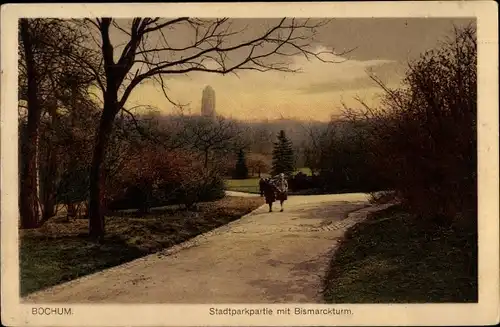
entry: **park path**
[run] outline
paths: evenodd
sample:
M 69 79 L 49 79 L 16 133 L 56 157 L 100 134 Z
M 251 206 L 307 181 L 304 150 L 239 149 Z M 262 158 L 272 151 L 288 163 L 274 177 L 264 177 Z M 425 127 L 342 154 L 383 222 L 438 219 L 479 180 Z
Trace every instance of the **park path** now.
M 374 207 L 368 207 L 368 194 L 340 194 L 336 195 L 290 196 L 285 205 L 285 211 L 270 213 L 264 206 L 236 221 L 162 252 L 152 255 L 32 294 L 22 302 L 69 303 L 259 303 L 322 302 L 320 294 L 321 282 L 336 244 L 347 228 L 363 218 Z

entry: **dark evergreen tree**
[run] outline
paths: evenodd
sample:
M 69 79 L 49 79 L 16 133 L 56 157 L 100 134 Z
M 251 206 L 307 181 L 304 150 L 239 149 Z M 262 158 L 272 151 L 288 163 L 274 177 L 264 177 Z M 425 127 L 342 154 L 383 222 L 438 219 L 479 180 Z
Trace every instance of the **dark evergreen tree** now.
M 237 179 L 244 179 L 248 178 L 248 169 L 246 163 L 246 159 L 245 154 L 243 149 L 239 149 L 238 155 L 234 173 L 234 178 Z
M 284 130 L 281 130 L 277 136 L 277 141 L 274 145 L 273 153 L 272 166 L 272 172 L 273 176 L 283 172 L 287 177 L 292 175 L 294 171 L 294 154 L 292 142 L 286 137 Z

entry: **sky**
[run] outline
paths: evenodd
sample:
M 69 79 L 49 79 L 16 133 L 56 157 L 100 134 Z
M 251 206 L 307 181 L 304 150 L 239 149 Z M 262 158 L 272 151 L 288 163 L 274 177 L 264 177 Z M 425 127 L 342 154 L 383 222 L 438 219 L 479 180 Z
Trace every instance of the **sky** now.
M 281 117 L 293 119 L 328 121 L 332 114 L 338 113 L 343 103 L 356 107 L 355 97 L 359 97 L 370 104 L 376 106 L 381 90 L 368 77 L 367 70 L 374 73 L 391 87 L 397 87 L 404 76 L 408 61 L 416 58 L 422 53 L 435 47 L 453 32 L 453 26 L 465 25 L 474 21 L 468 19 L 406 18 L 344 18 L 331 20 L 328 24 L 317 29 L 315 37 L 306 41 L 312 51 L 341 53 L 353 49 L 349 54 L 339 55 L 326 54 L 321 57 L 327 60 L 332 59 L 339 63 L 325 63 L 315 59 L 307 60 L 302 54 L 284 57 L 292 68 L 300 69 L 300 73 L 243 71 L 238 72 L 238 76 L 194 72 L 186 75 L 169 75 L 165 81 L 169 98 L 186 105 L 185 112 L 195 114 L 200 113 L 202 90 L 209 84 L 216 92 L 216 112 L 224 116 L 245 120 L 277 119 Z M 148 82 L 142 84 L 134 90 L 127 103 L 128 107 L 140 105 L 157 107 L 160 113 L 171 113 L 176 110 L 165 98 L 157 83 Z M 275 22 L 262 19 L 239 19 L 234 21 L 231 30 L 244 31 L 230 38 L 229 43 L 237 43 L 256 35 Z M 179 27 L 169 33 L 169 43 L 174 46 L 182 46 L 189 43 L 193 36 L 188 28 Z M 112 35 L 112 41 L 117 42 L 121 37 L 116 29 Z M 234 53 L 230 59 L 237 61 L 244 53 Z M 269 60 L 282 60 L 276 57 Z

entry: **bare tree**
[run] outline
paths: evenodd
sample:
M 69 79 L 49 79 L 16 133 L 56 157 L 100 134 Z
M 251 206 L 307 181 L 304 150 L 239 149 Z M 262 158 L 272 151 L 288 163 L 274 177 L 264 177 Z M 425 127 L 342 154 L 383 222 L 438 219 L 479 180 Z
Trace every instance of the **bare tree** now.
M 216 153 L 222 155 L 234 152 L 234 149 L 241 146 L 238 137 L 241 131 L 239 129 L 236 123 L 219 116 L 215 120 L 204 117 L 188 118 L 186 119 L 182 136 L 186 145 L 190 147 L 196 152 L 201 153 L 202 157 L 203 167 L 208 168 L 209 162 L 212 155 Z
M 248 156 L 247 163 L 248 167 L 251 171 L 251 176 L 255 176 L 256 173 L 260 179 L 262 173 L 269 173 L 271 165 L 271 160 L 270 156 L 267 156 L 260 153 L 252 153 Z
M 319 175 L 321 168 L 321 161 L 325 151 L 335 135 L 335 120 L 332 119 L 324 128 L 321 126 L 316 126 L 312 124 L 307 125 L 301 124 L 301 125 L 308 137 L 308 138 L 303 147 L 304 162 L 305 166 L 311 170 L 312 175 Z
M 308 58 L 315 58 L 324 62 L 334 62 L 324 58 L 321 53 L 316 53 L 311 50 L 311 40 L 317 28 L 323 26 L 325 22 L 313 22 L 309 20 L 281 19 L 257 36 L 250 36 L 243 40 L 236 40 L 235 36 L 242 35 L 246 29 L 236 30 L 232 27 L 232 21 L 226 18 L 206 20 L 186 17 L 171 19 L 156 18 L 137 18 L 124 22 L 109 18 L 87 19 L 86 23 L 91 29 L 89 34 L 95 39 L 102 56 L 102 66 L 95 67 L 83 61 L 82 63 L 98 75 L 98 84 L 102 92 L 104 101 L 101 119 L 97 130 L 91 170 L 89 234 L 98 238 L 103 237 L 105 229 L 102 208 L 102 186 L 105 178 L 102 166 L 114 120 L 119 111 L 123 109 L 131 93 L 138 85 L 147 80 L 154 80 L 163 88 L 166 99 L 170 99 L 167 92 L 164 76 L 200 72 L 222 74 L 233 73 L 243 70 L 295 72 L 299 70 L 289 66 L 289 62 L 283 59 L 289 56 L 302 55 Z M 180 38 L 175 39 L 174 35 L 183 29 L 189 31 L 192 38 L 182 43 Z M 114 45 L 111 40 L 111 30 L 121 33 L 122 45 Z M 99 72 L 102 67 L 105 73 L 105 78 L 101 78 Z M 116 56 L 115 51 L 120 48 L 122 52 Z

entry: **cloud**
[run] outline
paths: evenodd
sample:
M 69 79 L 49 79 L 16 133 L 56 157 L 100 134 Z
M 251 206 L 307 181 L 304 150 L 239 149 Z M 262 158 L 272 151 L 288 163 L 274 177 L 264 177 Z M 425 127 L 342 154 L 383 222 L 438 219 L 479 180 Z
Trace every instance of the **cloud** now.
M 241 71 L 237 76 L 232 74 L 224 75 L 205 73 L 196 73 L 179 76 L 173 76 L 168 80 L 169 94 L 172 98 L 182 103 L 191 103 L 191 112 L 199 112 L 201 103 L 201 96 L 203 88 L 207 85 L 212 86 L 216 93 L 216 111 L 224 115 L 248 119 L 271 118 L 277 118 L 281 115 L 298 117 L 312 114 L 311 109 L 328 119 L 331 110 L 340 103 L 342 95 L 372 94 L 375 90 L 374 85 L 367 76 L 366 69 L 373 69 L 384 70 L 390 72 L 395 62 L 390 60 L 351 60 L 330 54 L 321 54 L 323 60 L 334 60 L 341 63 L 326 63 L 314 58 L 308 60 L 302 56 L 292 56 L 291 67 L 301 69 L 300 73 Z M 173 107 L 163 97 L 161 91 L 154 91 L 150 85 L 132 94 L 136 100 L 163 108 L 169 108 Z M 331 50 L 323 47 L 318 47 L 314 51 L 323 52 Z
M 332 78 L 316 79 L 307 85 L 300 86 L 297 90 L 301 93 L 313 95 L 320 93 L 328 93 L 340 91 L 358 90 L 361 89 L 372 88 L 376 86 L 376 83 L 369 77 L 368 72 L 376 74 L 384 82 L 393 84 L 398 83 L 403 75 L 400 64 L 396 62 L 388 62 L 375 64 L 363 62 L 359 62 L 359 65 L 348 70 L 342 75 L 337 75 Z M 346 76 L 348 72 L 353 74 Z
M 368 88 L 374 86 L 367 74 L 367 70 L 379 70 L 384 67 L 389 69 L 397 63 L 392 60 L 365 60 L 367 61 L 354 60 L 330 54 L 321 56 L 323 60 L 333 61 L 338 63 L 323 62 L 319 60 L 306 61 L 304 58 L 297 58 L 296 65 L 303 67 L 304 77 L 297 81 L 295 89 L 303 93 L 314 94 L 326 92 L 333 92 L 341 90 L 350 90 Z M 320 46 L 316 51 L 321 52 L 327 52 L 330 50 Z

